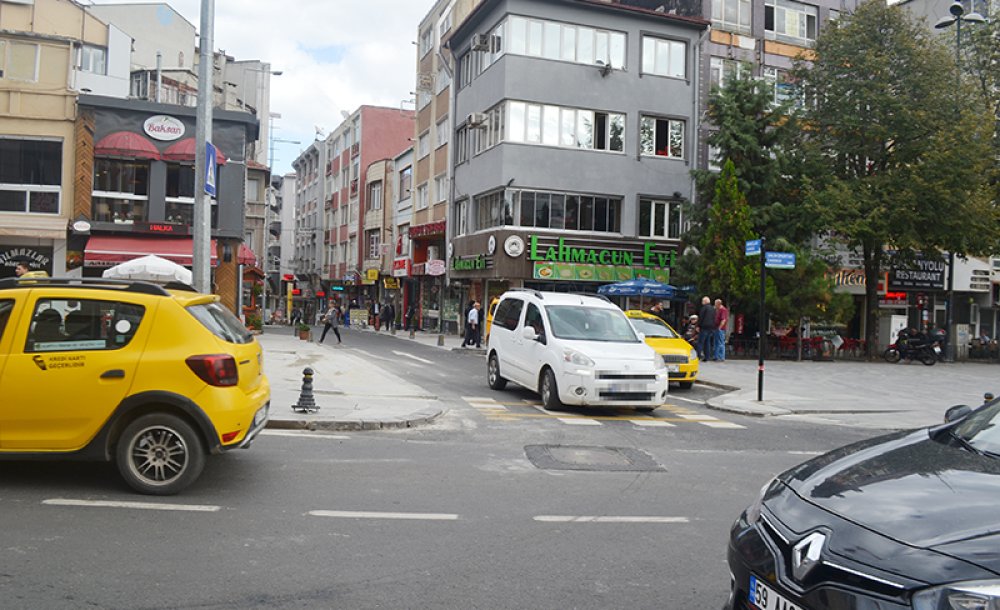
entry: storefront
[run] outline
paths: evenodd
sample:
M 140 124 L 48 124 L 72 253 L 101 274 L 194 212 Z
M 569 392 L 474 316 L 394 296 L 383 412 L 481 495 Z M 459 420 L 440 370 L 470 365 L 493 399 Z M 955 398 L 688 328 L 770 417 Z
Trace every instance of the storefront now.
M 446 221 L 437 221 L 410 227 L 408 233 L 411 240 L 412 252 L 411 274 L 416 284 L 414 292 L 420 296 L 414 300 L 418 305 L 417 317 L 423 330 L 434 331 L 441 329 L 443 320 L 443 330 L 447 333 L 458 333 L 463 328 L 459 321 L 461 306 L 465 293 L 461 286 L 448 283 L 445 241 L 446 237 Z
M 31 271 L 42 271 L 54 276 L 53 261 L 53 247 L 37 245 L 17 245 L 14 238 L 0 238 L 0 278 L 15 277 L 15 266 L 20 262 L 26 260 L 30 261 L 28 265 Z M 34 240 L 24 238 L 20 240 L 29 243 Z

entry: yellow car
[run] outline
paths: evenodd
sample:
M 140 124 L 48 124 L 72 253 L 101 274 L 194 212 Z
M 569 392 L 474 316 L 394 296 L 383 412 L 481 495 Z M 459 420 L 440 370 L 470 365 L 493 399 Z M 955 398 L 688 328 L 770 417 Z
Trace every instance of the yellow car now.
M 159 495 L 175 494 L 198 479 L 207 455 L 249 445 L 267 423 L 271 388 L 262 370 L 262 348 L 235 316 L 219 304 L 219 297 L 132 281 L 33 278 L 0 280 L 0 435 L 0 458 L 16 459 L 53 458 L 114 461 L 125 482 L 138 492 Z
M 697 351 L 672 328 L 658 317 L 652 314 L 637 310 L 627 310 L 626 314 L 636 331 L 644 335 L 646 343 L 662 356 L 668 370 L 669 380 L 678 382 L 681 388 L 687 389 L 691 388 L 698 374 L 699 366 Z
M 500 300 L 498 297 L 494 297 L 490 302 L 486 317 L 485 328 L 485 333 L 483 339 L 484 342 L 488 342 L 489 336 L 494 315 Z

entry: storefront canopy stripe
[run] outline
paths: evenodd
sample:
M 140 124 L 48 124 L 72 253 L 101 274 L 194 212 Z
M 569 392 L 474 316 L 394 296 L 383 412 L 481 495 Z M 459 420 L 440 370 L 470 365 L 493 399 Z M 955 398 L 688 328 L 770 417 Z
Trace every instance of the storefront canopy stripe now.
M 162 158 L 156 147 L 147 138 L 132 132 L 120 131 L 107 135 L 95 144 L 94 151 L 95 156 L 115 156 L 158 160 Z
M 194 138 L 186 138 L 171 145 L 164 151 L 162 156 L 164 160 L 179 161 L 195 161 L 195 152 L 196 142 Z M 216 161 L 218 165 L 222 165 L 226 163 L 227 159 L 224 153 L 216 146 Z
M 102 267 L 119 264 L 133 259 L 152 254 L 185 266 L 193 265 L 193 239 L 189 238 L 178 239 L 174 238 L 128 236 L 96 236 L 91 236 L 85 249 L 85 267 Z M 216 241 L 212 239 L 210 247 L 212 267 L 218 264 L 216 253 Z

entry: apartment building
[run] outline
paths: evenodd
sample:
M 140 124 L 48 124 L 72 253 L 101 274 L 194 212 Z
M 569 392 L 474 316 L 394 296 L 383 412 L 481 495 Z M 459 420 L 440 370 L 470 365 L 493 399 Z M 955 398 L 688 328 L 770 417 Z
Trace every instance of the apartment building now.
M 0 0 L 0 277 L 13 276 L 14 257 L 31 257 L 34 268 L 61 276 L 80 267 L 81 260 L 72 253 L 67 227 L 75 219 L 73 212 L 78 180 L 74 172 L 77 109 L 75 101 L 79 92 L 92 92 L 108 95 L 127 95 L 130 38 L 118 29 L 95 17 L 82 5 L 70 0 L 35 0 L 29 3 Z
M 621 4 L 574 0 L 486 0 L 455 29 L 447 43 L 457 62 L 452 103 L 456 126 L 452 141 L 453 204 L 449 220 L 448 275 L 470 297 L 485 301 L 511 287 L 592 292 L 600 284 L 642 276 L 668 282 L 685 223 L 681 204 L 692 197 L 691 169 L 696 165 L 698 142 L 700 42 L 710 23 L 705 19 Z

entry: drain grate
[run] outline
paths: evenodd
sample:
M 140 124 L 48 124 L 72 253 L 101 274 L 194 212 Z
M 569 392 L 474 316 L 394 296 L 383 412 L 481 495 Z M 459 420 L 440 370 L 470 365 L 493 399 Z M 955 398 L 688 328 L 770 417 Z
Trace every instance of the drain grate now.
M 550 470 L 562 470 L 608 472 L 649 472 L 666 471 L 664 467 L 659 464 L 646 452 L 632 448 L 597 446 L 556 445 L 529 445 L 524 447 L 526 456 L 536 468 Z

